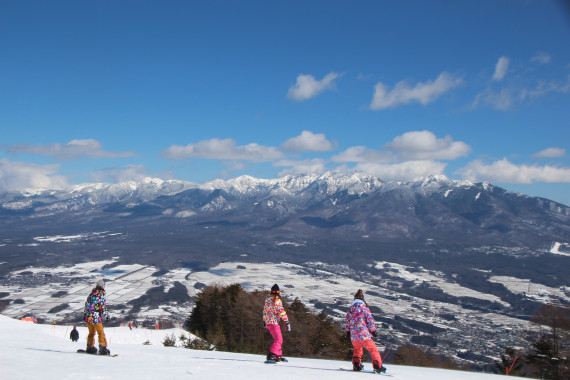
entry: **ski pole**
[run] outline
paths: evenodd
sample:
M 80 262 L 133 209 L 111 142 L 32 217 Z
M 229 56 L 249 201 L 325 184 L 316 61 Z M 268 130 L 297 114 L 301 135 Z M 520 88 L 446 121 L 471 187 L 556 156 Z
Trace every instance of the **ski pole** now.
M 513 367 L 515 363 L 518 358 L 518 356 L 516 356 L 513 362 L 509 368 L 507 369 L 506 370 L 506 376 L 508 376 Z

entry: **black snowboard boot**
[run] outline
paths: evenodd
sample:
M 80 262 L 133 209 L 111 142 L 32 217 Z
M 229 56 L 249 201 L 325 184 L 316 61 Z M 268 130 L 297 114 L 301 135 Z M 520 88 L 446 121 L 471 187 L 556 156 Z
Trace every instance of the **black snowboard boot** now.
M 86 348 L 86 352 L 90 354 L 97 354 L 97 348 L 96 348 L 93 346 L 89 346 L 89 344 L 87 344 Z
M 276 354 L 269 352 L 266 358 L 267 361 L 277 361 L 278 358 Z
M 374 371 L 377 373 L 384 373 L 386 372 L 386 368 L 382 365 L 376 360 L 374 360 L 372 364 L 373 364 Z
M 110 352 L 107 347 L 100 345 L 99 346 L 99 355 L 110 355 Z
M 288 360 L 284 357 L 280 355 L 278 356 L 277 357 L 275 361 L 280 362 L 287 362 Z
M 353 357 L 352 359 L 353 369 L 355 371 L 359 371 L 363 370 L 364 366 L 361 361 L 361 358 L 357 357 Z

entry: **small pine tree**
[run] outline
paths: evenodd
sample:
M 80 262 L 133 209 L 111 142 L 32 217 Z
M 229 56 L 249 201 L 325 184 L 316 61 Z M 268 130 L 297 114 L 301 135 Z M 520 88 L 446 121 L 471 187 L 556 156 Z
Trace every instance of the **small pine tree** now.
M 183 348 L 198 350 L 209 350 L 209 351 L 213 350 L 213 347 L 207 342 L 201 339 L 197 338 L 195 339 L 187 339 L 182 345 Z
M 171 336 L 165 336 L 163 341 L 162 342 L 164 347 L 175 347 L 176 345 L 176 339 L 173 333 Z

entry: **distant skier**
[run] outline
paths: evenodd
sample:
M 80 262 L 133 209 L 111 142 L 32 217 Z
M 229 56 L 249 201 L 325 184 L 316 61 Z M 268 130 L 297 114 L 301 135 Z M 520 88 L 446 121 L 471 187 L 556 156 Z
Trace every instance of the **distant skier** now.
M 87 324 L 89 332 L 87 339 L 87 344 L 86 351 L 92 354 L 96 354 L 97 352 L 101 355 L 110 355 L 110 351 L 107 347 L 107 343 L 103 328 L 103 322 L 109 320 L 109 315 L 107 311 L 106 300 L 106 294 L 104 290 L 105 284 L 103 279 L 100 279 L 95 286 L 86 300 L 84 312 L 84 319 Z M 98 352 L 94 345 L 96 332 L 98 336 L 99 346 Z
M 130 321 L 128 324 L 129 329 L 132 330 L 132 324 Z
M 70 334 L 70 338 L 72 341 L 73 342 L 77 342 L 79 338 L 79 334 L 77 329 L 76 328 L 75 324 L 74 323 L 73 328 Z
M 346 331 L 351 340 L 354 349 L 352 361 L 354 371 L 361 371 L 364 367 L 361 361 L 364 347 L 371 354 L 374 371 L 378 373 L 385 372 L 386 368 L 382 364 L 382 359 L 372 338 L 377 336 L 374 319 L 364 299 L 363 291 L 360 288 L 355 295 L 352 303 L 346 316 Z
M 287 360 L 282 355 L 282 345 L 283 341 L 281 329 L 279 324 L 280 320 L 284 321 L 286 325 L 287 331 L 291 332 L 291 327 L 286 313 L 283 307 L 281 299 L 279 286 L 276 284 L 271 288 L 271 292 L 266 296 L 263 312 L 263 322 L 266 328 L 268 329 L 274 340 L 267 356 L 267 360 L 278 362 Z

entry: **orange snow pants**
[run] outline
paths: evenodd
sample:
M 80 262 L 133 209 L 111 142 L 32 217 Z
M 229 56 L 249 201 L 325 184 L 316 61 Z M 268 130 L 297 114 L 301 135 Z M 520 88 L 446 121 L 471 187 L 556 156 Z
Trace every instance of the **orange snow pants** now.
M 103 329 L 103 325 L 104 324 L 100 323 L 98 324 L 87 324 L 88 329 L 89 333 L 87 338 L 87 342 L 90 347 L 93 347 L 95 343 L 95 339 L 94 338 L 97 332 L 99 344 L 102 346 L 107 347 L 107 343 L 105 335 Z
M 378 361 L 379 365 L 382 366 L 382 361 L 381 356 L 373 340 L 369 339 L 364 341 L 357 341 L 353 340 L 352 342 L 354 350 L 353 357 L 361 358 L 363 353 L 363 347 L 369 352 L 372 357 L 372 361 Z

